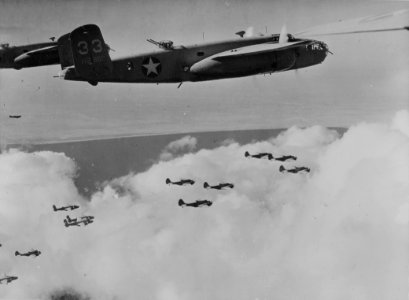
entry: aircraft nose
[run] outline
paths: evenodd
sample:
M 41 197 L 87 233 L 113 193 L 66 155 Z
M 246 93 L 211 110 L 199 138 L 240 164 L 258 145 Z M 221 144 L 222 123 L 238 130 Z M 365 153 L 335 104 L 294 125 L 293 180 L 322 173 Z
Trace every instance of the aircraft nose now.
M 333 54 L 329 49 L 328 45 L 326 43 L 322 42 L 321 41 L 321 45 L 324 50 L 325 50 L 326 54 L 331 53 L 329 54 Z

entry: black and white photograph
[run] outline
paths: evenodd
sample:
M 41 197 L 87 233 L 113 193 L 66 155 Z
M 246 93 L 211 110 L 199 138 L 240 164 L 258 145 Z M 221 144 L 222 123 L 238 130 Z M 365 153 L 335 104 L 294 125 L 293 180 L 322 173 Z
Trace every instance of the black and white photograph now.
M 174 0 L 0 0 L 0 300 L 270 300 L 274 299 L 355 300 L 409 299 L 409 0 Z

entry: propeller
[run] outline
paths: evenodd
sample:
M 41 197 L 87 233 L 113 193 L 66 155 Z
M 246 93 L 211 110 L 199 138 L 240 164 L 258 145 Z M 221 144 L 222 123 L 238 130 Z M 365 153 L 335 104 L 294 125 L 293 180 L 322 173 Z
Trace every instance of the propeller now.
M 306 35 L 311 36 L 328 36 L 335 35 L 354 34 L 365 33 L 380 32 L 397 31 L 404 30 L 408 30 L 409 32 L 409 26 L 406 26 L 402 27 L 387 28 L 379 29 L 369 29 L 363 30 L 343 31 L 334 32 L 322 33 L 315 33 L 307 31 L 300 32 L 295 34 L 295 35 L 300 36 Z
M 285 24 L 283 24 L 283 25 L 280 32 L 279 40 L 279 44 L 287 43 L 288 41 L 288 35 L 287 28 Z

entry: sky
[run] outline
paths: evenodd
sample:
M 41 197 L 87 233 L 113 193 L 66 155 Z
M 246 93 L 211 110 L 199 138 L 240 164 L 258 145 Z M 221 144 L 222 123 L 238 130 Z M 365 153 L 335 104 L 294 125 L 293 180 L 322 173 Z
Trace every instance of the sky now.
M 154 300 L 225 299 L 326 299 L 350 299 L 363 300 L 408 299 L 409 253 L 409 111 L 401 110 L 385 123 L 359 122 L 350 127 L 342 136 L 336 131 L 317 125 L 304 128 L 292 127 L 277 136 L 244 144 L 229 139 L 214 149 L 198 149 L 199 140 L 190 135 L 170 142 L 146 171 L 132 172 L 104 183 L 99 190 L 85 199 L 73 184 L 81 165 L 61 152 L 39 151 L 32 153 L 11 149 L 0 153 L 0 273 L 19 277 L 15 282 L 0 286 L 0 299 L 27 299 L 56 300 L 68 295 L 77 300 L 150 299 Z M 285 162 L 251 159 L 244 156 L 245 150 L 251 153 L 270 152 L 275 156 L 290 154 L 297 156 L 297 161 Z M 68 213 L 72 218 L 91 214 L 96 220 L 86 227 L 65 228 L 62 221 Z M 177 203 L 181 197 L 186 203 L 205 198 L 214 202 L 212 206 L 199 208 L 179 207 Z M 219 191 L 203 189 L 204 181 L 214 184 L 221 182 L 234 182 L 234 189 Z M 164 184 L 167 177 L 172 179 L 189 178 L 197 182 L 192 186 L 171 186 Z M 309 166 L 312 173 L 279 173 L 281 163 L 288 167 Z M 52 212 L 52 204 L 59 206 L 78 204 L 80 209 L 70 212 Z M 37 257 L 15 257 L 14 251 L 24 252 L 33 248 L 43 252 Z
M 15 143 L 36 143 L 65 140 L 79 140 L 117 136 L 140 135 L 202 131 L 274 128 L 316 125 L 347 127 L 359 121 L 383 122 L 391 118 L 396 111 L 409 108 L 408 74 L 409 59 L 406 54 L 409 43 L 408 33 L 404 31 L 364 35 L 320 37 L 335 55 L 329 55 L 323 64 L 304 69 L 265 76 L 261 75 L 244 78 L 195 83 L 184 83 L 179 90 L 176 84 L 155 85 L 106 83 L 93 87 L 84 82 L 71 82 L 53 78 L 60 70 L 58 65 L 22 70 L 0 70 L 0 137 L 2 144 Z M 172 40 L 177 44 L 194 44 L 205 41 L 232 39 L 237 31 L 253 26 L 255 32 L 279 33 L 284 23 L 290 33 L 296 33 L 320 25 L 319 29 L 360 28 L 377 28 L 407 25 L 408 12 L 383 16 L 387 12 L 408 10 L 408 1 L 338 1 L 320 0 L 298 1 L 96 1 L 43 1 L 0 1 L 0 41 L 18 45 L 45 41 L 52 36 L 60 36 L 83 24 L 94 23 L 100 26 L 105 40 L 116 52 L 111 52 L 112 58 L 156 50 L 154 46 L 146 42 L 147 38 Z M 22 119 L 8 119 L 9 114 L 22 114 Z

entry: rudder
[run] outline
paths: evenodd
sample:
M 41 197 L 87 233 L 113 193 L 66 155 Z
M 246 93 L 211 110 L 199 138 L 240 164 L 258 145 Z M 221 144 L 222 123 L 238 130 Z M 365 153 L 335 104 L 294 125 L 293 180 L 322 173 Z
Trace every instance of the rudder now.
M 96 83 L 100 80 L 109 76 L 112 72 L 113 67 L 111 59 L 109 55 L 109 48 L 105 43 L 100 30 L 98 26 L 94 24 L 88 24 L 77 28 L 71 32 L 70 37 L 73 61 L 74 61 L 75 68 L 78 74 L 85 79 L 93 83 Z

